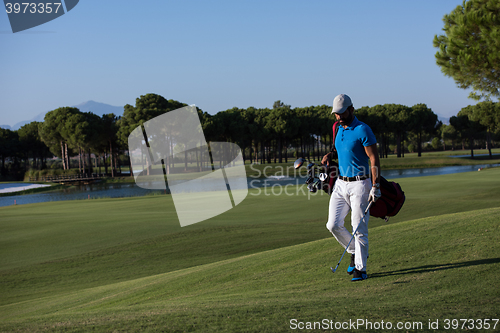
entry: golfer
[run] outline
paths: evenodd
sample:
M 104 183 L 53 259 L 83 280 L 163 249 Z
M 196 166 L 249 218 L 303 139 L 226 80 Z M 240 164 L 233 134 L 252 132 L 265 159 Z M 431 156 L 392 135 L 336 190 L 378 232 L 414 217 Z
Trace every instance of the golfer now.
M 380 187 L 380 162 L 378 156 L 376 139 L 370 127 L 357 119 L 354 115 L 355 110 L 350 97 L 344 94 L 339 94 L 333 101 L 333 107 L 332 111 L 340 125 L 334 143 L 338 155 L 339 169 L 339 176 L 335 183 L 334 189 L 330 198 L 327 228 L 337 240 L 351 255 L 351 264 L 346 272 L 353 275 L 352 281 L 361 281 L 368 277 L 366 271 L 369 244 L 368 239 L 368 227 L 369 213 L 364 216 L 364 212 L 370 200 L 374 202 L 381 196 Z M 357 229 L 354 241 L 346 248 L 352 236 L 344 225 L 345 218 L 351 210 L 351 224 L 353 232 Z M 335 154 L 331 152 L 323 157 L 322 163 L 326 164 Z

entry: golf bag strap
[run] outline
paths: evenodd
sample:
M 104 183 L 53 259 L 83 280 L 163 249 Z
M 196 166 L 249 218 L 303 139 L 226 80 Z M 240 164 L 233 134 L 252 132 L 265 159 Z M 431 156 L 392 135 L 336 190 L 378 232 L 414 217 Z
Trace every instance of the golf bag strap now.
M 338 133 L 339 127 L 340 125 L 338 121 L 334 123 L 333 128 L 333 143 L 330 152 L 336 152 L 335 142 L 337 133 Z

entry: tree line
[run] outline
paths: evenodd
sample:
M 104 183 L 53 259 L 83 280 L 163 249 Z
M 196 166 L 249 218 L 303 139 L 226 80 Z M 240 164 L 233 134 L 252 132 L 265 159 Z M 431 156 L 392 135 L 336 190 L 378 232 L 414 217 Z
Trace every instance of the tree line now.
M 450 125 L 441 129 L 443 141 L 449 139 L 452 143 L 460 141 L 464 150 L 468 140 L 471 151 L 471 157 L 474 158 L 474 154 L 473 150 L 476 140 L 480 140 L 485 142 L 485 148 L 488 149 L 489 157 L 493 158 L 491 150 L 494 142 L 500 140 L 500 104 L 488 100 L 472 106 L 463 107 L 457 115 L 450 118 Z
M 0 128 L 0 152 L 2 177 L 10 176 L 19 178 L 28 169 L 47 169 L 47 159 L 56 156 L 60 159 L 62 170 L 75 169 L 80 173 L 92 173 L 95 167 L 103 167 L 106 173 L 114 176 L 119 165 L 117 157 L 127 155 L 128 136 L 134 128 L 159 115 L 188 105 L 174 100 L 168 100 L 158 94 L 146 94 L 136 99 L 135 106 L 125 104 L 123 116 L 108 114 L 100 116 L 70 107 L 62 107 L 47 113 L 43 122 L 32 122 L 15 131 Z M 244 160 L 254 163 L 287 163 L 289 158 L 305 157 L 311 159 L 319 159 L 330 150 L 332 142 L 332 129 L 335 119 L 330 106 L 325 105 L 293 108 L 277 100 L 271 108 L 233 108 L 211 115 L 197 108 L 198 113 L 207 142 L 214 141 L 234 142 L 242 149 Z M 425 143 L 434 138 L 446 148 L 446 142 L 451 142 L 452 149 L 461 142 L 463 150 L 467 146 L 472 150 L 481 140 L 486 142 L 491 154 L 491 147 L 500 136 L 500 111 L 498 103 L 487 101 L 463 108 L 456 116 L 450 118 L 450 125 L 443 125 L 436 114 L 424 104 L 417 104 L 411 107 L 398 104 L 388 104 L 357 108 L 355 114 L 360 120 L 369 124 L 378 140 L 380 157 L 384 158 L 393 153 L 403 158 L 405 152 L 417 152 L 420 157 Z

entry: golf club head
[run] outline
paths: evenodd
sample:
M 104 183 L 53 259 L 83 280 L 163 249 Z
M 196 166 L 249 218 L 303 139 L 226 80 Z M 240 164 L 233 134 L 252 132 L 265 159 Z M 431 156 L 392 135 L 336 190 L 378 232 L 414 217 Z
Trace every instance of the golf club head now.
M 315 163 L 310 162 L 307 167 L 308 171 L 309 170 L 315 166 Z
M 328 175 L 325 173 L 320 173 L 318 177 L 321 181 L 325 181 L 327 179 Z
M 317 191 L 317 186 L 316 188 L 315 184 L 308 184 L 307 189 L 308 187 L 309 192 L 316 193 Z
M 304 158 L 301 158 L 297 159 L 294 163 L 294 168 L 297 169 L 301 167 L 303 165 L 306 160 Z

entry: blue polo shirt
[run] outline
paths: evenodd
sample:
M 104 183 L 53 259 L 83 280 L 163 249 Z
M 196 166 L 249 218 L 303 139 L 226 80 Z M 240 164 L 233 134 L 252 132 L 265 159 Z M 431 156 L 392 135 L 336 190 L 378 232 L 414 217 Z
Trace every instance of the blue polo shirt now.
M 356 118 L 355 116 L 352 122 L 345 130 L 341 124 L 336 136 L 335 145 L 338 153 L 339 167 L 339 172 L 341 176 L 348 177 L 370 175 L 369 163 L 369 159 L 365 151 L 364 147 L 373 145 L 377 143 L 376 139 L 370 127 Z

